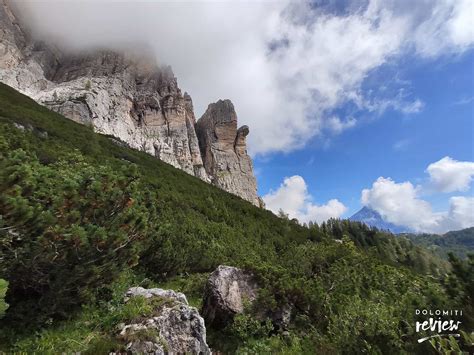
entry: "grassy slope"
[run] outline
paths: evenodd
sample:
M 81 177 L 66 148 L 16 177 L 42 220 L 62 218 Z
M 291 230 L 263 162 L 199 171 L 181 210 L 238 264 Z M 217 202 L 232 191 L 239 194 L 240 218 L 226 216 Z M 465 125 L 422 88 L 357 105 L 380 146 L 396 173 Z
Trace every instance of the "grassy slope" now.
M 220 263 L 230 263 L 236 265 L 249 265 L 261 260 L 271 263 L 279 261 L 281 254 L 292 244 L 298 244 L 315 239 L 315 230 L 306 228 L 290 221 L 279 218 L 269 211 L 254 206 L 248 202 L 185 173 L 147 154 L 117 144 L 117 139 L 92 132 L 91 128 L 74 122 L 38 104 L 28 97 L 5 85 L 0 83 L 0 122 L 16 123 L 33 128 L 33 134 L 28 134 L 29 146 L 43 163 L 53 162 L 74 150 L 78 150 L 94 164 L 98 165 L 109 164 L 118 168 L 131 162 L 137 165 L 141 174 L 144 188 L 151 190 L 156 194 L 158 210 L 165 230 L 169 226 L 168 234 L 180 236 L 181 250 L 186 250 L 187 255 L 176 254 L 176 259 L 187 260 L 179 267 L 174 267 L 174 272 L 208 272 Z M 377 239 L 383 249 L 389 252 L 393 249 L 410 251 L 413 247 L 409 245 L 399 245 L 398 240 L 391 235 L 377 236 L 365 235 L 366 242 L 361 244 L 361 248 L 368 248 L 375 244 L 369 240 Z M 46 131 L 48 135 L 46 139 L 41 137 L 40 131 Z M 381 258 L 387 263 L 386 256 L 379 252 Z M 359 244 L 356 236 L 349 235 Z M 202 241 L 196 245 L 195 238 Z

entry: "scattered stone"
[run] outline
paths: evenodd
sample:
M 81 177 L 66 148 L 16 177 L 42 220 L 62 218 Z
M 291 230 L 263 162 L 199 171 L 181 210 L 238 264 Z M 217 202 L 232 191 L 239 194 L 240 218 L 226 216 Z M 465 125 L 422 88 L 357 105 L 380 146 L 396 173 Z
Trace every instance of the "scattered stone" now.
M 25 126 L 22 125 L 18 123 L 14 123 L 13 125 L 18 129 L 24 131 L 26 130 Z
M 129 148 L 129 145 L 121 140 L 113 136 L 108 136 L 111 142 L 118 146 L 122 147 L 126 147 Z
M 34 130 L 33 126 L 29 124 L 24 125 L 16 122 L 13 123 L 13 124 L 15 128 L 20 129 L 18 130 L 24 131 L 33 132 Z M 38 133 L 39 136 L 39 131 L 37 131 Z M 45 132 L 44 130 L 43 132 Z
M 43 130 L 36 130 L 37 135 L 41 138 L 43 139 L 47 139 L 49 136 L 47 131 Z
M 289 327 L 291 319 L 293 308 L 290 304 L 288 304 L 275 311 L 271 312 L 267 312 L 266 315 L 271 319 L 272 323 L 277 331 L 286 331 Z

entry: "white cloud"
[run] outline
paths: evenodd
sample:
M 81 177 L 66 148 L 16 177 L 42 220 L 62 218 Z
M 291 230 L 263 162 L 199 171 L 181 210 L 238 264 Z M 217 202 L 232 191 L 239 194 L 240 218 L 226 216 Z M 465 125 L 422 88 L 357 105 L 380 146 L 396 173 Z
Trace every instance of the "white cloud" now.
M 394 151 L 402 151 L 408 148 L 411 143 L 412 142 L 408 139 L 402 139 L 400 140 L 395 142 L 392 147 Z
M 339 117 L 335 116 L 332 116 L 327 119 L 327 121 L 326 125 L 329 130 L 335 134 L 339 134 L 343 131 L 353 127 L 357 124 L 355 119 L 351 117 L 344 121 L 342 121 Z
M 421 112 L 425 105 L 421 100 L 417 99 L 415 101 L 411 102 L 401 105 L 394 105 L 395 109 L 399 110 L 404 113 L 406 114 L 410 114 L 417 113 Z
M 466 228 L 474 226 L 474 197 L 469 197 L 457 196 L 450 198 L 450 209 L 448 215 L 448 225 L 444 228 L 447 230 L 454 230 Z
M 469 189 L 474 175 L 474 162 L 467 162 L 457 161 L 447 156 L 436 162 L 429 165 L 426 170 L 430 176 L 430 180 L 434 188 L 438 191 L 444 192 L 465 191 Z
M 434 212 L 430 204 L 419 196 L 420 190 L 419 186 L 415 187 L 409 182 L 397 183 L 389 178 L 379 177 L 373 184 L 371 188 L 362 190 L 361 203 L 379 212 L 386 221 L 399 225 L 407 227 L 417 232 L 443 233 L 451 230 L 455 230 L 474 226 L 474 198 L 470 197 L 457 196 L 450 199 L 450 209 L 446 212 Z
M 371 97 L 365 97 L 359 93 L 353 93 L 348 97 L 356 104 L 359 109 L 368 111 L 380 115 L 389 109 L 401 112 L 406 115 L 418 113 L 422 111 L 425 105 L 424 102 L 419 99 L 410 100 L 404 89 L 399 89 L 397 94 L 393 97 L 389 98 Z
M 472 25 L 474 21 L 474 1 L 470 0 L 442 0 L 431 3 L 426 9 L 429 18 L 421 23 L 414 31 L 414 42 L 418 53 L 423 56 L 428 57 L 433 57 L 448 53 L 461 53 L 472 47 L 474 42 L 474 26 Z
M 282 210 L 292 218 L 296 218 L 301 222 L 307 222 L 311 221 L 320 223 L 332 217 L 339 218 L 347 209 L 344 205 L 336 199 L 332 199 L 323 205 L 313 204 L 311 195 L 308 193 L 306 183 L 301 176 L 297 175 L 284 179 L 284 181 L 276 191 L 272 191 L 263 197 L 267 209 L 277 213 Z
M 434 228 L 436 224 L 432 219 L 432 212 L 431 207 L 428 202 L 422 200 L 417 197 L 419 189 L 415 187 L 409 182 L 397 183 L 389 178 L 379 177 L 373 184 L 371 189 L 363 189 L 361 200 L 362 204 L 370 207 L 380 213 L 385 220 L 398 225 L 407 226 L 416 230 L 426 229 L 425 230 Z
M 455 105 L 464 105 L 469 104 L 474 101 L 474 96 L 465 96 L 461 98 L 453 103 Z
M 198 117 L 210 103 L 220 98 L 233 99 L 241 123 L 250 125 L 249 148 L 252 154 L 294 150 L 303 146 L 312 137 L 330 132 L 336 134 L 354 125 L 357 118 L 335 118 L 333 111 L 348 103 L 359 101 L 359 109 L 378 114 L 389 108 L 408 114 L 419 112 L 423 107 L 421 99 L 402 97 L 391 98 L 363 87 L 366 77 L 385 64 L 393 62 L 409 51 L 428 57 L 461 52 L 472 46 L 472 0 L 448 0 L 407 2 L 370 0 L 367 7 L 349 6 L 351 13 L 338 14 L 311 6 L 306 1 L 210 2 L 116 2 L 102 1 L 69 2 L 23 0 L 17 4 L 35 24 L 33 33 L 52 36 L 70 45 L 81 48 L 108 44 L 144 42 L 152 46 L 160 61 L 172 65 L 183 89 L 192 95 Z

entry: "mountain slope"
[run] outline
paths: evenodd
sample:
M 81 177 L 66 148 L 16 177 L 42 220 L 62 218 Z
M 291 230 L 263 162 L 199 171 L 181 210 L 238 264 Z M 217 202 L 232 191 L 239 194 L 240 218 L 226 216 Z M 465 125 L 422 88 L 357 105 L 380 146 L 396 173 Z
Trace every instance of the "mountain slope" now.
M 0 84 L 0 122 L 11 128 L 13 123 L 25 128 L 15 130 L 24 135 L 28 143 L 28 152 L 37 156 L 41 162 L 48 163 L 53 162 L 77 151 L 94 164 L 109 164 L 118 169 L 131 163 L 137 166 L 145 188 L 156 195 L 157 203 L 163 214 L 173 222 L 173 228 L 179 228 L 175 235 L 201 235 L 204 227 L 208 237 L 217 238 L 219 244 L 225 245 L 225 239 L 241 241 L 234 246 L 241 250 L 235 254 L 229 250 L 221 255 L 222 246 L 211 250 L 204 243 L 201 250 L 190 250 L 191 257 L 198 265 L 203 253 L 216 255 L 213 265 L 223 262 L 230 257 L 251 251 L 258 253 L 259 245 L 270 245 L 290 236 L 294 242 L 303 242 L 309 235 L 309 231 L 303 227 L 296 224 L 289 225 L 275 216 L 272 212 L 258 208 L 238 197 L 222 190 L 157 159 L 143 152 L 133 149 L 114 137 L 95 133 L 88 127 L 69 120 L 58 114 L 53 112 L 4 84 Z M 266 252 L 260 256 L 267 258 L 278 258 Z M 41 132 L 46 132 L 48 138 L 41 138 Z
M 187 294 L 200 298 L 207 274 L 221 264 L 239 267 L 253 273 L 262 287 L 255 307 L 235 319 L 235 324 L 225 329 L 213 329 L 209 342 L 217 351 L 226 348 L 225 353 L 351 353 L 375 351 L 379 353 L 413 353 L 427 350 L 430 344 L 417 345 L 417 334 L 404 326 L 414 323 L 414 307 L 424 303 L 440 309 L 447 304 L 458 307 L 454 300 L 450 300 L 435 276 L 441 271 L 435 260 L 427 259 L 408 241 L 400 241 L 391 235 L 369 229 L 359 223 L 346 221 L 333 222 L 307 228 L 273 214 L 148 155 L 128 147 L 116 138 L 95 133 L 91 128 L 74 122 L 40 105 L 9 87 L 0 85 L 0 278 L 9 282 L 5 301 L 10 305 L 0 327 L 0 351 L 11 352 L 65 353 L 74 352 L 106 354 L 119 348 L 109 341 L 123 318 L 133 310 L 138 318 L 142 309 L 131 310 L 123 305 L 123 291 L 132 286 L 164 284 L 184 285 Z M 261 309 L 290 310 L 290 344 L 287 336 L 276 329 L 271 331 Z
M 422 246 L 445 258 L 447 258 L 448 253 L 452 253 L 461 258 L 466 258 L 469 253 L 474 253 L 474 227 L 461 230 L 448 232 L 442 235 L 430 234 L 404 234 L 403 236 L 409 239 L 414 243 Z
M 410 232 L 407 228 L 402 226 L 398 226 L 392 223 L 383 220 L 382 216 L 376 211 L 365 206 L 363 208 L 349 218 L 349 220 L 354 221 L 358 221 L 364 223 L 369 226 L 379 228 L 377 229 L 388 231 L 395 234 Z

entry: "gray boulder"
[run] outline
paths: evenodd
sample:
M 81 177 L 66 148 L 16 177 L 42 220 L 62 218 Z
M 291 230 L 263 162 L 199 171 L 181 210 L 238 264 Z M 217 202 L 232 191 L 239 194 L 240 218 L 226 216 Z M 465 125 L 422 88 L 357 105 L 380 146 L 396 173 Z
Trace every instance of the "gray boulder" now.
M 188 305 L 185 295 L 171 290 L 165 290 L 157 288 L 150 289 L 146 289 L 139 287 L 133 287 L 126 292 L 126 301 L 133 297 L 141 296 L 148 299 L 153 297 L 166 298 L 174 302 L 163 304 L 160 309 L 157 309 L 153 316 L 121 327 L 119 337 L 125 344 L 125 350 L 134 354 L 141 354 L 145 353 L 158 355 L 165 354 L 212 354 L 206 340 L 206 330 L 204 320 L 200 315 L 197 309 Z
M 245 306 L 249 306 L 256 300 L 258 293 L 260 287 L 254 275 L 239 268 L 221 265 L 211 274 L 206 285 L 203 302 L 202 313 L 207 325 L 211 325 L 215 327 L 224 327 L 232 321 L 235 315 L 244 313 Z M 255 313 L 254 316 L 262 321 L 270 319 L 276 331 L 284 331 L 288 329 L 291 319 L 293 308 L 292 304 L 286 304 L 274 310 L 262 309 Z
M 225 266 L 221 265 L 211 274 L 206 285 L 203 303 L 202 313 L 208 325 L 212 325 L 218 327 L 222 327 L 230 323 L 235 315 L 244 312 L 244 308 L 247 303 L 250 304 L 257 298 L 258 285 L 253 275 L 235 267 Z

